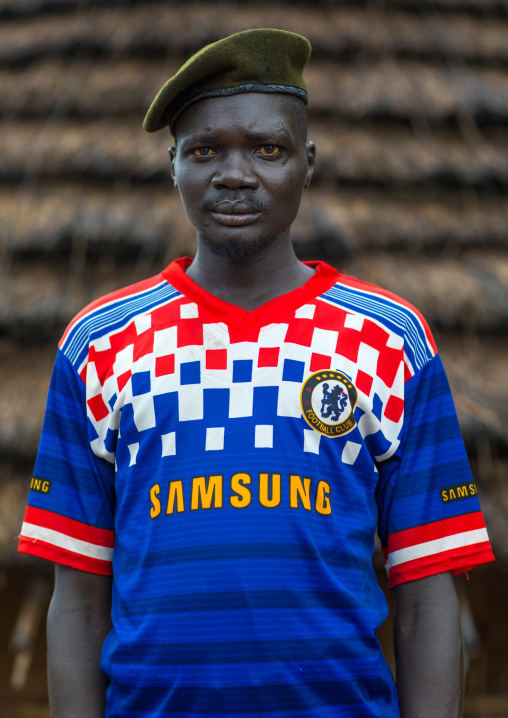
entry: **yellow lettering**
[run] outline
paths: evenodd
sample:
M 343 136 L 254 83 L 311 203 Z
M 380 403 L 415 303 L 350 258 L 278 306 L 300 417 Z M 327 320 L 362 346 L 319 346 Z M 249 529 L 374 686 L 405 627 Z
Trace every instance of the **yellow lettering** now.
M 231 490 L 237 494 L 230 497 L 230 504 L 235 508 L 243 508 L 248 506 L 251 502 L 251 491 L 247 487 L 251 482 L 251 476 L 246 473 L 235 473 L 231 479 Z
M 52 481 L 49 479 L 43 479 L 32 477 L 30 481 L 30 489 L 39 493 L 47 494 L 51 492 L 52 486 Z
M 449 496 L 450 500 L 455 499 L 457 498 L 455 493 L 454 489 L 450 489 L 449 492 Z
M 469 491 L 471 496 L 475 495 L 477 493 L 476 491 L 476 487 L 474 483 L 470 483 L 469 486 Z
M 214 508 L 222 508 L 222 475 L 213 475 L 209 477 L 208 487 L 205 484 L 205 477 L 195 477 L 192 481 L 191 510 L 196 510 L 200 508 L 200 502 L 203 509 L 210 509 L 212 502 L 212 496 L 214 499 Z
M 176 497 L 177 512 L 184 512 L 185 508 L 184 503 L 183 486 L 183 482 L 180 480 L 176 481 L 172 481 L 169 483 L 168 498 L 167 503 L 166 514 L 170 514 L 174 513 L 175 499 Z
M 468 486 L 462 486 L 457 488 L 458 498 L 466 497 L 468 496 L 467 487 Z
M 447 492 L 444 488 L 442 491 L 441 489 L 441 498 L 443 502 L 447 502 L 448 501 L 448 497 Z
M 315 509 L 319 513 L 325 515 L 331 514 L 332 511 L 329 498 L 330 488 L 329 484 L 324 481 L 319 481 L 317 488 Z
M 259 473 L 259 501 L 262 506 L 269 508 L 277 507 L 280 503 L 281 499 L 281 474 L 271 474 L 271 498 L 269 498 L 269 493 L 268 489 L 269 481 L 269 473 Z
M 314 412 L 310 410 L 308 413 L 308 417 L 312 423 L 312 424 L 317 425 L 318 425 L 322 423 L 319 418 L 315 416 Z
M 290 475 L 290 508 L 299 508 L 299 499 L 301 500 L 303 507 L 308 510 L 311 510 L 310 494 L 311 478 L 304 478 L 302 483 L 301 477 L 297 475 Z
M 152 503 L 152 506 L 150 510 L 150 515 L 152 519 L 158 517 L 161 511 L 161 504 L 159 499 L 157 498 L 160 492 L 160 488 L 159 484 L 156 484 L 151 487 L 150 492 L 150 499 Z

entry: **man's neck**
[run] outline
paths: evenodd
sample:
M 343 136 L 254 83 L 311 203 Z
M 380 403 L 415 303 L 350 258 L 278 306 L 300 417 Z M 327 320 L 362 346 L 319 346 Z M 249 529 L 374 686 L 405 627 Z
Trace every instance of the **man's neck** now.
M 312 276 L 314 270 L 300 262 L 296 256 L 288 235 L 287 239 L 279 238 L 270 245 L 253 256 L 245 259 L 233 258 L 215 254 L 198 239 L 198 249 L 195 259 L 186 274 L 201 287 L 222 300 L 250 311 L 281 295 L 300 287 Z

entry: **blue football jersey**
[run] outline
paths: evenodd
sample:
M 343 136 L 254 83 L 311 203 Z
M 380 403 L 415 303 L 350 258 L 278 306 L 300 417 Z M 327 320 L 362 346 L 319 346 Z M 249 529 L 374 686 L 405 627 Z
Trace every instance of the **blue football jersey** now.
M 187 259 L 174 262 L 156 277 L 96 301 L 73 320 L 59 346 L 28 506 L 20 538 L 20 550 L 86 571 L 113 576 L 113 628 L 102 650 L 101 667 L 110 680 L 106 716 L 146 718 L 170 716 L 269 716 L 273 718 L 396 718 L 399 713 L 395 686 L 375 633 L 388 613 L 372 564 L 375 533 L 381 538 L 391 586 L 444 571 L 459 573 L 493 558 L 443 368 L 427 324 L 412 306 L 390 293 L 338 273 L 324 263 L 309 263 L 317 270 L 305 285 L 250 312 L 226 303 L 200 288 L 186 276 Z

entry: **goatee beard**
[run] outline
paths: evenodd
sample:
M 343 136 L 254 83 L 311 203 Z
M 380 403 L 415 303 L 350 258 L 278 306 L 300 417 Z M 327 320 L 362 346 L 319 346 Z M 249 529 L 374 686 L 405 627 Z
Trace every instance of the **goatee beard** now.
M 251 258 L 256 255 L 271 244 L 275 239 L 273 235 L 268 235 L 257 240 L 249 242 L 238 240 L 232 238 L 223 242 L 215 242 L 209 238 L 206 234 L 201 232 L 199 236 L 203 243 L 214 255 L 234 260 L 243 260 Z

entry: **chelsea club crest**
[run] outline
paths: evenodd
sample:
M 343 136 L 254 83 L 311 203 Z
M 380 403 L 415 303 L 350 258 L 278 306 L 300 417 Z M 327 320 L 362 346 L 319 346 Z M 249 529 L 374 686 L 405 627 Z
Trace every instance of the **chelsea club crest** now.
M 338 437 L 351 431 L 357 425 L 353 412 L 356 405 L 358 396 L 357 391 L 351 380 L 343 372 L 332 370 L 323 370 L 312 374 L 304 383 L 302 387 L 300 400 L 302 412 L 309 425 L 317 431 L 329 437 Z

